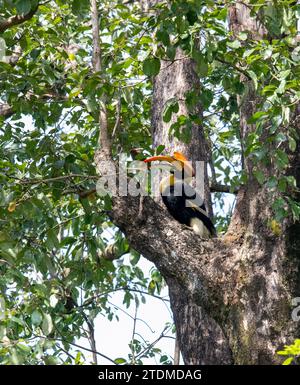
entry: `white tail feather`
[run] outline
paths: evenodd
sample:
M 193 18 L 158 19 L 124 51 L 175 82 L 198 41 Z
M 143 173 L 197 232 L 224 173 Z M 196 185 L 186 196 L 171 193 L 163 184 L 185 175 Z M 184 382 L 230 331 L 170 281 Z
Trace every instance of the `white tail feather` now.
M 209 231 L 204 224 L 199 218 L 192 218 L 190 222 L 190 227 L 192 227 L 194 232 L 203 238 L 210 238 L 210 233 Z

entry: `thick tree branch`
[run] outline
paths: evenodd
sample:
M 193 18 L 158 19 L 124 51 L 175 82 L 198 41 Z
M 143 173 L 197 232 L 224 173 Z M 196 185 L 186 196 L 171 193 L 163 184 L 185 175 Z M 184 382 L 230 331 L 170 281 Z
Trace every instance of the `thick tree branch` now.
M 184 287 L 188 288 L 191 282 L 198 282 L 194 289 L 194 295 L 199 298 L 201 305 L 212 310 L 217 314 L 221 307 L 219 305 L 223 303 L 222 292 L 222 287 L 224 280 L 230 282 L 231 268 L 227 270 L 225 261 L 230 252 L 230 248 L 220 239 L 205 241 L 196 235 L 187 227 L 174 220 L 167 211 L 149 197 L 144 197 L 143 210 L 143 222 L 136 221 L 139 211 L 139 197 L 126 197 L 114 197 L 113 202 L 113 210 L 111 217 L 115 224 L 124 232 L 133 248 L 142 253 L 146 258 L 155 263 L 166 279 L 176 279 Z M 215 268 L 220 265 L 220 269 Z
M 83 312 L 82 311 L 82 315 L 83 315 L 88 327 L 88 337 L 91 348 L 91 349 L 93 356 L 93 364 L 97 365 L 98 363 L 97 356 L 97 352 L 95 336 L 94 322 Z
M 28 13 L 24 15 L 16 15 L 12 16 L 7 19 L 0 22 L 0 33 L 2 33 L 6 31 L 8 29 L 12 27 L 23 23 L 31 19 L 37 11 L 39 6 L 39 4 Z
M 91 8 L 92 33 L 93 39 L 93 58 L 92 58 L 94 73 L 104 76 L 103 73 L 102 63 L 101 52 L 99 25 L 99 18 L 96 0 L 90 0 Z M 106 159 L 110 159 L 111 149 L 111 145 L 109 136 L 108 131 L 108 120 L 106 103 L 106 99 L 105 95 L 101 98 L 100 103 L 99 121 L 100 127 L 99 144 L 101 148 L 101 151 Z
M 48 101 L 46 102 L 54 101 L 58 103 L 61 103 L 70 101 L 69 96 L 67 95 L 61 95 L 57 93 L 49 91 L 49 92 L 45 93 L 41 95 L 36 95 L 32 92 L 28 92 L 25 96 L 25 99 L 29 100 L 29 101 L 34 98 L 36 103 L 43 102 Z M 0 103 L 0 117 L 4 117 L 4 119 L 6 119 L 10 117 L 14 114 L 18 112 L 14 107 L 6 103 Z M 83 107 L 86 108 L 85 104 L 81 99 L 77 98 L 75 100 L 77 104 Z
M 234 188 L 233 191 L 230 186 L 224 185 L 220 183 L 216 182 L 211 182 L 210 185 L 210 191 L 213 192 L 219 192 L 226 193 L 237 194 L 238 192 L 238 188 Z
M 8 118 L 13 115 L 14 111 L 12 107 L 9 104 L 5 103 L 1 103 L 0 106 L 0 117 L 3 117 L 4 119 Z

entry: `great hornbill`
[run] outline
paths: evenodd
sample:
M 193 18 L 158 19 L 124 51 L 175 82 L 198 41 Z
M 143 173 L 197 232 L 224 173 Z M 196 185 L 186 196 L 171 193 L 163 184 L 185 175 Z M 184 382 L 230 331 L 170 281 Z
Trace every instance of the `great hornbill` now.
M 174 152 L 173 156 L 155 156 L 145 159 L 144 162 L 161 161 L 168 161 L 173 167 L 169 176 L 163 178 L 160 184 L 160 191 L 163 201 L 171 215 L 179 222 L 190 227 L 203 238 L 208 238 L 216 235 L 216 231 L 212 222 L 207 213 L 203 200 L 189 184 L 195 174 L 191 164 L 184 155 L 178 152 Z

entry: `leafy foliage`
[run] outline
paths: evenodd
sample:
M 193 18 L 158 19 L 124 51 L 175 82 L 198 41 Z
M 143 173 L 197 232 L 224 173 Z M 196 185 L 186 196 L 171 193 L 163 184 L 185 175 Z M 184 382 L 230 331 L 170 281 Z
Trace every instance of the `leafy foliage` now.
M 279 355 L 286 356 L 290 356 L 284 360 L 283 365 L 298 364 L 299 364 L 300 348 L 300 340 L 298 339 L 296 339 L 293 344 L 285 346 L 284 349 L 285 350 L 279 351 L 276 353 Z

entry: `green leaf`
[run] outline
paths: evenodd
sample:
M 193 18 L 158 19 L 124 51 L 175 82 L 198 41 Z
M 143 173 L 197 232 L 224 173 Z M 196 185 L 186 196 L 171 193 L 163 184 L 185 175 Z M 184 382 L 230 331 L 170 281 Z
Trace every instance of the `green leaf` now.
M 286 191 L 287 183 L 285 178 L 280 178 L 278 185 L 278 188 L 280 192 L 284 192 Z
M 169 359 L 167 355 L 162 355 L 160 359 L 160 363 L 162 363 L 168 361 Z
M 227 42 L 227 46 L 234 49 L 237 49 L 241 47 L 241 42 L 238 40 L 233 40 L 235 41 L 231 41 Z
M 204 77 L 207 76 L 208 72 L 208 63 L 204 61 L 203 61 L 197 65 L 197 71 L 200 77 Z
M 227 8 L 223 7 L 222 9 L 220 6 L 220 9 L 217 15 L 217 19 L 221 20 L 226 21 L 228 12 Z
M 124 304 L 125 304 L 127 308 L 130 306 L 131 300 L 135 299 L 134 298 L 132 294 L 128 291 L 126 291 L 124 296 L 123 303 Z
M 272 189 L 276 187 L 277 187 L 278 181 L 276 177 L 272 176 L 273 177 L 270 177 L 267 183 L 268 188 Z
M 248 70 L 247 72 L 251 79 L 252 79 L 254 86 L 255 90 L 257 90 L 258 86 L 258 82 L 257 75 L 252 70 Z
M 288 135 L 289 149 L 293 152 L 295 151 L 297 147 L 297 143 L 295 139 L 293 137 L 289 136 Z
M 295 357 L 290 357 L 286 359 L 282 364 L 283 365 L 290 365 L 292 362 L 294 358 Z
M 24 321 L 21 319 L 17 317 L 13 316 L 11 317 L 11 321 L 12 321 L 18 324 L 19 325 L 24 327 L 26 325 Z
M 292 199 L 290 198 L 288 198 L 288 201 L 290 208 L 291 209 L 294 221 L 295 221 L 299 220 L 300 216 L 300 204 Z
M 118 358 L 113 361 L 117 364 L 123 364 L 127 362 L 126 359 L 122 358 Z
M 166 108 L 163 114 L 163 121 L 166 123 L 170 122 L 172 115 L 172 108 L 169 106 L 170 107 Z
M 0 297 L 0 321 L 5 318 L 5 307 L 6 309 L 5 299 L 2 297 Z
M 170 38 L 168 33 L 164 30 L 158 30 L 156 34 L 157 40 L 162 42 L 165 46 L 169 46 L 170 42 Z
M 46 365 L 58 365 L 60 362 L 58 358 L 59 357 L 51 356 L 46 356 L 44 359 Z
M 16 4 L 16 8 L 18 13 L 22 15 L 24 15 L 28 14 L 31 10 L 31 1 L 29 0 L 18 0 Z
M 75 365 L 81 365 L 82 363 L 81 357 L 82 359 L 82 353 L 79 351 L 78 351 L 75 358 Z
M 44 314 L 42 324 L 42 329 L 43 333 L 47 336 L 50 334 L 53 329 L 53 324 L 51 316 L 48 314 Z
M 207 58 L 203 54 L 196 50 L 193 53 L 193 59 L 195 60 L 196 64 L 196 70 L 200 77 L 203 77 L 207 76 L 208 72 L 208 62 Z
M 284 106 L 283 104 L 282 109 L 282 115 L 283 123 L 285 124 L 289 124 L 290 120 L 291 111 L 290 107 Z
M 58 299 L 56 295 L 54 294 L 53 293 L 50 297 L 50 306 L 53 308 L 57 305 L 58 301 Z
M 209 108 L 213 101 L 214 97 L 214 93 L 209 89 L 203 88 L 201 91 L 199 98 L 203 106 L 203 108 L 207 110 Z
M 149 283 L 148 287 L 148 291 L 150 294 L 154 294 L 156 286 L 156 284 L 154 280 L 151 280 Z
M 159 73 L 160 69 L 160 61 L 159 59 L 154 57 L 152 57 L 145 59 L 145 61 L 143 63 L 143 71 L 146 76 L 155 76 Z
M 159 145 L 156 149 L 156 155 L 159 155 L 164 151 L 165 147 L 164 145 Z
M 167 47 L 166 54 L 170 60 L 174 60 L 176 53 L 176 48 L 172 45 L 170 45 Z
M 72 8 L 71 6 L 72 11 L 77 17 L 82 18 L 86 11 L 87 13 L 89 9 L 89 0 L 73 0 L 72 3 Z
M 170 99 L 166 102 L 165 107 L 163 111 L 163 121 L 166 123 L 170 122 L 173 113 L 177 113 L 179 110 L 179 106 L 178 102 L 175 98 L 171 98 L 173 99 Z
M 136 265 L 139 262 L 140 258 L 140 254 L 133 250 L 131 250 L 130 255 L 130 262 L 132 265 Z
M 287 167 L 287 166 L 289 163 L 289 159 L 287 154 L 283 151 L 279 149 L 277 149 L 275 153 L 275 159 L 277 166 L 281 169 Z
M 46 244 L 49 249 L 55 249 L 53 248 L 59 249 L 60 244 L 55 231 L 53 230 L 55 229 L 49 229 L 47 232 L 47 237 Z
M 275 85 L 270 84 L 270 85 L 265 86 L 262 91 L 263 94 L 269 96 L 273 95 L 275 92 L 277 88 Z
M 22 343 L 18 343 L 17 346 L 18 349 L 26 354 L 29 354 L 31 351 L 31 347 L 26 345 Z
M 286 208 L 287 205 L 282 197 L 276 198 L 272 205 L 273 210 L 274 210 L 277 222 L 279 222 L 279 223 L 285 218 L 288 216 L 288 212 Z
M 265 180 L 265 176 L 263 172 L 264 171 L 259 170 L 255 170 L 254 172 L 253 170 L 253 173 L 255 176 L 257 180 L 261 185 L 263 184 Z
M 279 78 L 282 79 L 286 79 L 289 75 L 291 72 L 291 71 L 289 68 L 288 70 L 280 71 L 279 74 Z
M 15 365 L 21 365 L 23 362 L 22 357 L 19 353 L 18 355 L 16 348 L 12 348 L 10 358 L 12 364 Z
M 241 32 L 238 34 L 238 38 L 243 41 L 247 40 L 248 36 L 247 32 Z
M 285 134 L 284 134 L 281 132 L 280 132 L 276 135 L 275 140 L 280 143 L 281 143 L 286 141 L 286 137 Z
M 31 321 L 33 325 L 38 326 L 40 325 L 43 319 L 42 315 L 38 310 L 34 310 L 32 314 L 31 315 Z

